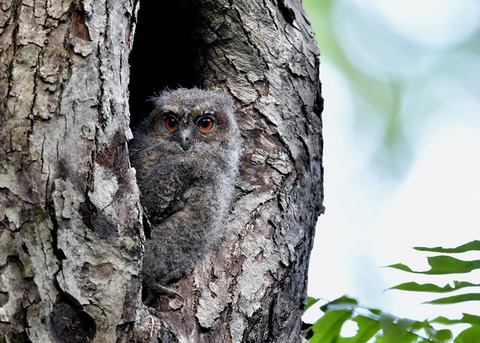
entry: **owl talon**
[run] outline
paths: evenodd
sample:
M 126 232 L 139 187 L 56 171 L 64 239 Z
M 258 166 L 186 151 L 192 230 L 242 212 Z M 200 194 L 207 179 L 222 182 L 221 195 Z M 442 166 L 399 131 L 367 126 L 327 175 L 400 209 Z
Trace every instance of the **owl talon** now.
M 160 285 L 155 285 L 153 288 L 148 290 L 148 294 L 144 302 L 147 306 L 154 307 L 158 308 L 159 310 L 166 311 L 179 310 L 183 307 L 184 303 L 184 298 L 177 292 L 170 288 Z

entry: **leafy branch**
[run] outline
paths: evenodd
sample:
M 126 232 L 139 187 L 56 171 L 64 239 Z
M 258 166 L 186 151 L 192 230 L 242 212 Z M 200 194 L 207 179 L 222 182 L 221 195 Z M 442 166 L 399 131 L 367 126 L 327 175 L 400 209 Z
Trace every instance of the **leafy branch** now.
M 378 309 L 367 308 L 359 305 L 357 300 L 347 296 L 343 296 L 320 307 L 324 314 L 307 329 L 307 334 L 311 335 L 310 342 L 315 343 L 414 343 L 427 342 L 444 343 L 448 342 L 461 343 L 480 343 L 480 316 L 466 313 L 459 319 L 452 319 L 444 317 L 438 317 L 432 320 L 419 321 L 397 317 Z M 473 241 L 466 244 L 453 248 L 436 247 L 432 248 L 422 247 L 415 247 L 414 250 L 444 254 L 443 255 L 426 257 L 431 269 L 424 271 L 415 271 L 401 263 L 387 266 L 410 273 L 428 275 L 458 274 L 467 273 L 480 268 L 480 260 L 465 261 L 445 254 L 454 254 L 472 251 L 480 251 L 480 241 Z M 406 291 L 415 292 L 447 293 L 472 288 L 477 291 L 443 297 L 425 302 L 429 304 L 439 304 L 443 305 L 480 300 L 480 284 L 464 281 L 452 280 L 451 284 L 440 286 L 432 283 L 420 284 L 413 282 L 407 282 L 388 288 Z M 341 337 L 341 330 L 347 322 L 354 322 L 358 328 L 356 334 L 351 337 Z M 468 324 L 468 328 L 462 331 L 455 337 L 446 325 Z M 319 299 L 309 298 L 306 310 L 318 303 Z M 443 326 L 443 329 L 437 329 L 433 326 Z

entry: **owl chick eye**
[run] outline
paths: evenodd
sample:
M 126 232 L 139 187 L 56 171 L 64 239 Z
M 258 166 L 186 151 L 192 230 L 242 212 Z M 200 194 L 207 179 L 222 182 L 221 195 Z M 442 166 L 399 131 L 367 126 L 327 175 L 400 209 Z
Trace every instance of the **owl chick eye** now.
M 209 131 L 213 128 L 214 124 L 214 120 L 212 118 L 208 117 L 204 117 L 199 120 L 197 124 L 200 130 L 205 131 Z
M 178 126 L 178 121 L 174 116 L 170 115 L 166 117 L 165 122 L 165 128 L 169 131 L 174 131 Z

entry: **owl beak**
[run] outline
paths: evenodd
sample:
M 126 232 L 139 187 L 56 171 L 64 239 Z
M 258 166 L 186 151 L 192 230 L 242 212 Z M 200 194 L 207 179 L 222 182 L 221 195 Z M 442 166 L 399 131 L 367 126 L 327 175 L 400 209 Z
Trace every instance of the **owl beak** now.
M 186 151 L 190 148 L 191 144 L 191 143 L 188 136 L 183 136 L 181 139 L 180 145 L 183 150 Z
M 181 148 L 182 146 L 183 151 L 187 151 L 188 149 L 189 147 L 190 149 L 190 144 L 187 140 L 187 143 L 186 141 L 182 141 L 182 143 L 180 143 Z
M 191 147 L 191 139 L 190 141 L 191 135 L 191 131 L 188 127 L 186 128 L 180 132 L 180 145 L 183 150 L 186 151 Z

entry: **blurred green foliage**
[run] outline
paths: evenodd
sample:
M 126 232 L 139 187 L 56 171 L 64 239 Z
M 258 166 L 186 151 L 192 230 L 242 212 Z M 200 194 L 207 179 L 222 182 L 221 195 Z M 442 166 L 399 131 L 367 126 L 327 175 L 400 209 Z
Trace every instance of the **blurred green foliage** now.
M 426 44 L 401 34 L 386 20 L 374 15 L 374 11 L 367 11 L 363 5 L 374 2 L 355 0 L 302 0 L 311 21 L 321 52 L 321 78 L 324 88 L 329 86 L 322 77 L 322 65 L 333 66 L 347 83 L 347 92 L 351 98 L 354 118 L 353 126 L 358 136 L 375 142 L 370 163 L 384 174 L 396 177 L 403 176 L 415 158 L 418 141 L 436 120 L 445 115 L 448 119 L 467 120 L 478 117 L 480 102 L 480 34 L 478 22 L 472 24 L 472 32 L 444 45 Z M 310 342 L 333 343 L 374 343 L 433 342 L 480 343 L 480 315 L 463 313 L 462 318 L 453 319 L 442 316 L 421 321 L 397 317 L 378 309 L 361 306 L 357 300 L 346 295 L 320 307 L 324 314 L 310 326 L 307 332 L 310 336 Z M 438 298 L 424 302 L 443 306 L 480 300 L 480 283 L 453 279 L 480 269 L 480 260 L 465 260 L 451 255 L 480 251 L 480 241 L 473 241 L 454 248 L 432 247 L 418 247 L 414 249 L 434 254 L 426 258 L 431 269 L 419 271 L 401 263 L 388 266 L 399 271 L 427 276 L 452 274 L 452 281 L 445 285 L 409 281 L 390 288 L 397 290 L 438 294 Z M 353 336 L 345 336 L 342 331 L 353 324 L 357 330 Z M 330 116 L 329 109 L 332 99 L 326 98 L 324 117 Z M 306 309 L 318 306 L 319 299 L 310 298 Z M 454 34 L 461 28 L 452 26 L 449 31 Z M 431 7 L 428 12 L 433 16 L 436 9 Z M 432 18 L 423 17 L 425 23 Z M 470 6 L 477 6 L 471 1 Z
M 321 52 L 321 63 L 329 63 L 338 69 L 348 84 L 353 103 L 354 113 L 354 125 L 358 135 L 376 142 L 371 157 L 372 165 L 380 169 L 381 174 L 402 177 L 414 159 L 418 135 L 425 131 L 426 119 L 442 107 L 446 109 L 449 98 L 471 96 L 480 102 L 480 84 L 476 81 L 480 75 L 480 68 L 471 69 L 479 63 L 479 32 L 463 41 L 447 46 L 438 47 L 420 43 L 402 35 L 393 29 L 388 22 L 359 6 L 358 1 L 346 0 L 303 0 L 303 4 L 311 21 Z M 326 109 L 324 116 L 328 114 L 329 99 L 325 99 Z M 455 115 L 460 116 L 463 109 L 457 107 Z
M 425 44 L 401 34 L 388 23 L 361 6 L 368 2 L 349 0 L 302 0 L 311 21 L 321 52 L 321 65 L 333 66 L 346 81 L 353 106 L 355 134 L 374 140 L 375 146 L 371 155 L 372 162 L 383 174 L 398 177 L 403 176 L 414 159 L 418 141 L 423 133 L 429 130 L 429 125 L 442 115 L 459 120 L 466 120 L 479 115 L 478 110 L 480 103 L 480 34 L 478 22 L 473 24 L 474 32 L 446 45 Z M 307 333 L 311 335 L 310 342 L 333 343 L 400 343 L 433 342 L 480 343 L 480 315 L 463 313 L 462 318 L 453 319 L 441 316 L 434 319 L 420 321 L 397 317 L 379 309 L 363 307 L 355 298 L 344 296 L 319 307 L 325 313 L 310 326 Z M 454 248 L 432 247 L 417 247 L 416 250 L 435 254 L 426 258 L 431 269 L 419 271 L 401 263 L 388 266 L 399 271 L 427 276 L 440 275 L 464 275 L 480 269 L 480 260 L 467 260 L 451 256 L 456 254 L 480 251 L 480 241 L 473 241 Z M 424 302 L 443 306 L 480 300 L 480 283 L 452 279 L 447 285 L 439 285 L 432 282 L 420 284 L 410 280 L 389 289 L 411 292 L 424 292 L 438 294 L 438 298 Z M 353 324 L 357 330 L 353 336 L 345 336 L 342 331 Z M 328 112 L 331 100 L 326 97 L 324 117 L 332 115 Z M 307 308 L 318 306 L 319 299 L 310 298 Z M 329 86 L 322 78 L 322 66 L 320 79 L 325 87 Z M 455 33 L 459 27 L 451 27 L 450 32 Z M 435 7 L 428 13 L 434 15 Z
M 333 8 L 334 0 L 304 0 L 303 3 L 311 21 L 321 52 L 321 62 L 327 60 L 338 68 L 346 78 L 353 93 L 356 111 L 355 116 L 356 125 L 359 129 L 368 133 L 368 126 L 378 128 L 381 132 L 369 132 L 379 138 L 378 151 L 375 158 L 388 169 L 395 173 L 399 170 L 403 170 L 410 157 L 410 150 L 408 142 L 405 137 L 399 116 L 404 85 L 401 81 L 390 78 L 386 74 L 382 77 L 375 77 L 367 73 L 351 60 L 356 56 L 349 56 L 342 45 L 340 40 L 344 39 L 335 28 L 335 20 L 342 21 L 341 17 L 333 16 Z

